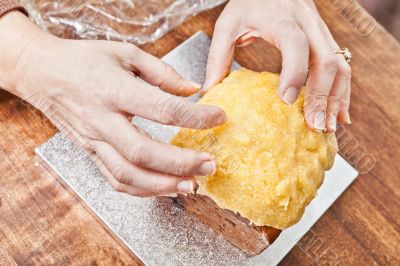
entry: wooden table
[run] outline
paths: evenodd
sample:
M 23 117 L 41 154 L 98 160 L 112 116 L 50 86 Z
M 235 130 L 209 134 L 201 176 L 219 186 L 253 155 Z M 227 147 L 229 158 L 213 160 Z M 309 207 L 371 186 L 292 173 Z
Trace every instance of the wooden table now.
M 400 45 L 382 27 L 378 25 L 353 1 L 343 0 L 319 0 L 316 4 L 339 44 L 350 48 L 355 56 L 352 65 L 353 73 L 351 114 L 353 125 L 339 130 L 340 153 L 362 173 L 352 186 L 343 194 L 283 261 L 282 265 L 336 264 L 345 265 L 400 265 Z M 113 238 L 79 200 L 76 195 L 62 186 L 57 177 L 52 175 L 39 163 L 33 149 L 56 133 L 56 129 L 38 112 L 12 95 L 0 91 L 0 265 L 26 264 L 134 264 L 140 264 L 139 260 L 123 245 Z M 219 7 L 190 19 L 155 43 L 143 46 L 145 50 L 158 56 L 164 55 L 197 31 L 202 30 L 211 35 L 214 23 L 223 7 Z M 254 70 L 280 71 L 280 53 L 260 40 L 248 47 L 238 49 L 236 60 L 244 66 Z

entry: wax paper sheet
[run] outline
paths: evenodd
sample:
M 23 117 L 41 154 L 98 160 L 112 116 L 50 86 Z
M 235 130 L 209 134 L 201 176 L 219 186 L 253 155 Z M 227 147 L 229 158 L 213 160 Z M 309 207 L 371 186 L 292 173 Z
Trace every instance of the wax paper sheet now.
M 137 44 L 142 44 L 154 41 L 162 36 L 168 31 L 183 22 L 187 17 L 208 9 L 212 8 L 226 1 L 227 0 L 19 0 L 28 11 L 32 20 L 42 28 L 54 34 L 65 38 L 82 39 L 102 39 L 122 41 Z

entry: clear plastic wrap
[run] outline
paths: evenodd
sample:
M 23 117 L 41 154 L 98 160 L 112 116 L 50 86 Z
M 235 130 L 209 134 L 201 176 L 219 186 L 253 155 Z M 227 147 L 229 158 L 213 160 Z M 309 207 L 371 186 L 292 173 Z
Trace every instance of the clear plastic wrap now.
M 65 38 L 84 39 L 100 39 L 115 40 L 140 44 L 154 41 L 162 36 L 168 31 L 183 22 L 188 16 L 193 15 L 204 10 L 212 8 L 226 1 L 227 0 L 58 0 L 54 1 L 50 0 L 19 0 L 25 6 L 34 22 L 44 29 L 54 34 Z

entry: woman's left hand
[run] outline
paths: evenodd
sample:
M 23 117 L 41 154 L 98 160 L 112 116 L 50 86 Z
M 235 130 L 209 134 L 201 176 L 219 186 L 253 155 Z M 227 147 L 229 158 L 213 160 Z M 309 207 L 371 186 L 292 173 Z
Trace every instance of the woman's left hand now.
M 245 46 L 257 37 L 261 37 L 278 48 L 282 54 L 283 62 L 278 95 L 286 104 L 293 104 L 305 83 L 305 94 L 304 113 L 308 128 L 330 132 L 336 131 L 337 121 L 341 123 L 350 123 L 349 115 L 351 68 L 342 55 L 335 54 L 335 50 L 340 49 L 318 12 L 312 0 L 255 0 L 251 1 L 241 0 L 230 0 L 216 24 L 208 61 L 205 89 L 218 82 L 228 73 L 233 59 L 235 46 Z

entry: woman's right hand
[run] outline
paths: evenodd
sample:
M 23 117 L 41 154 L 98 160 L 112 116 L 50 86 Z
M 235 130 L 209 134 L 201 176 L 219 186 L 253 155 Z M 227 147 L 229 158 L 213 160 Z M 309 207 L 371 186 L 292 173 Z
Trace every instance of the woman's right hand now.
M 172 68 L 158 59 L 130 44 L 106 41 L 63 40 L 40 31 L 21 51 L 12 74 L 5 84 L 10 84 L 10 91 L 26 100 L 46 114 L 51 106 L 50 119 L 54 120 L 54 114 L 60 115 L 74 128 L 101 160 L 101 170 L 116 190 L 139 196 L 174 193 L 189 193 L 193 191 L 195 183 L 193 176 L 211 174 L 216 169 L 214 159 L 210 154 L 180 148 L 151 139 L 143 130 L 131 124 L 130 119 L 135 115 L 165 124 L 193 128 L 210 128 L 226 122 L 226 115 L 220 108 L 192 103 L 181 98 L 169 94 L 185 96 L 193 94 L 198 90 L 197 85 L 180 77 Z M 17 26 L 25 30 L 32 28 L 29 33 L 39 31 L 25 16 L 18 14 L 15 19 L 13 31 Z
M 306 123 L 310 129 L 332 133 L 336 131 L 337 123 L 351 124 L 349 112 L 351 89 L 351 67 L 343 55 L 336 53 L 341 49 L 334 39 L 312 0 L 254 0 L 250 1 L 242 0 L 230 0 L 218 20 L 216 24 L 208 60 L 205 89 L 221 81 L 230 69 L 236 46 L 244 46 L 259 37 L 274 45 L 282 52 L 282 69 L 277 94 L 286 104 L 293 104 L 304 86 L 304 115 Z

